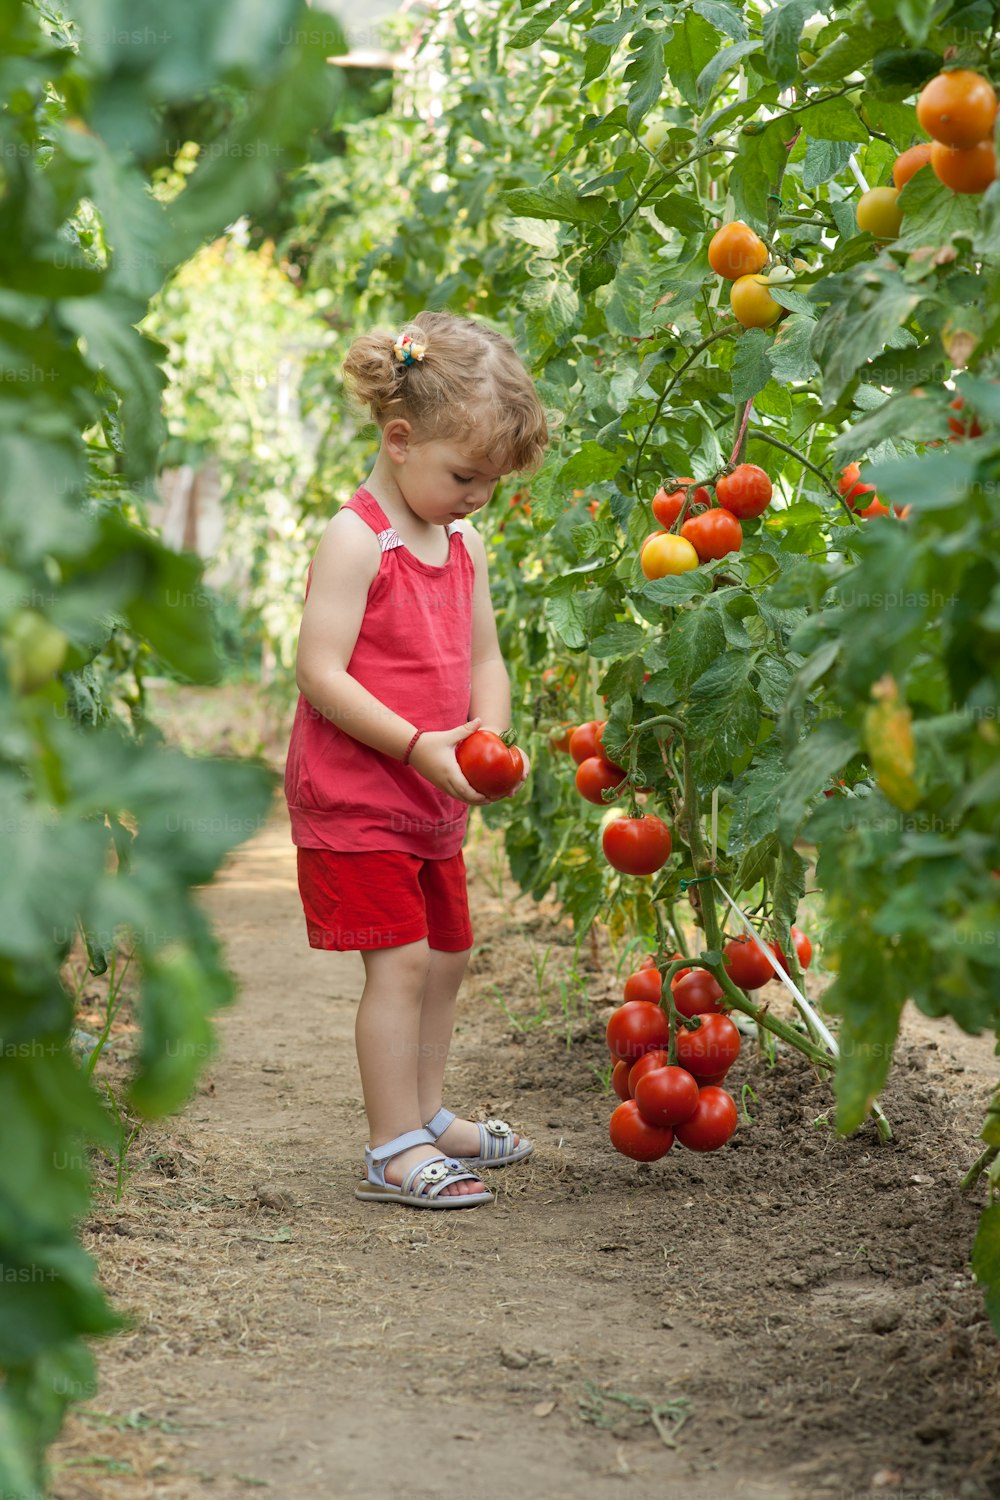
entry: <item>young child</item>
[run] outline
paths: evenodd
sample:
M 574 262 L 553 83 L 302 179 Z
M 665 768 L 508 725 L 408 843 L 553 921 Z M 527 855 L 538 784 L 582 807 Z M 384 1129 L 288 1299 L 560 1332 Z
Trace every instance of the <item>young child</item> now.
M 380 451 L 368 480 L 330 520 L 310 565 L 297 656 L 298 703 L 284 776 L 309 943 L 317 949 L 362 951 L 366 978 L 356 1021 L 356 1044 L 369 1130 L 365 1178 L 356 1196 L 429 1208 L 467 1208 L 493 1198 L 471 1167 L 505 1165 L 526 1157 L 534 1148 L 502 1121 L 470 1122 L 442 1108 L 442 1086 L 459 990 L 472 944 L 462 846 L 470 804 L 486 802 L 463 777 L 454 749 L 479 727 L 503 733 L 510 720 L 510 691 L 492 610 L 484 543 L 466 518 L 487 504 L 501 475 L 539 467 L 548 439 L 544 411 L 510 340 L 471 320 L 442 312 L 423 312 L 399 334 L 366 335 L 353 342 L 344 366 L 348 382 L 381 429 Z

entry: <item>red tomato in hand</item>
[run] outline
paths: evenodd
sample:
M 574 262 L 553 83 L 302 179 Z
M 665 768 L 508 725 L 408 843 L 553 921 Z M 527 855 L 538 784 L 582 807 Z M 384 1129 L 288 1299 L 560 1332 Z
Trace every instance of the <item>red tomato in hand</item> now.
M 643 876 L 653 874 L 666 863 L 671 851 L 671 836 L 668 828 L 658 817 L 648 814 L 637 818 L 620 818 L 609 824 L 603 833 L 602 844 L 606 858 L 614 868 L 626 874 Z
M 729 1140 L 736 1129 L 738 1118 L 735 1102 L 726 1090 L 713 1086 L 701 1088 L 697 1107 L 692 1115 L 675 1129 L 677 1138 L 687 1149 L 700 1152 L 717 1150 Z
M 673 1127 L 690 1118 L 697 1108 L 699 1100 L 699 1088 L 696 1079 L 685 1068 L 669 1065 L 648 1070 L 637 1080 L 633 1093 L 641 1116 L 647 1124 L 660 1128 Z
M 684 977 L 676 976 L 671 984 L 675 1008 L 688 1019 L 699 1014 L 721 1013 L 720 1003 L 724 994 L 722 987 L 708 971 L 702 968 L 680 972 Z
M 771 480 L 764 470 L 754 464 L 744 463 L 737 466 L 730 474 L 720 477 L 716 484 L 716 494 L 719 505 L 739 519 L 758 518 L 768 506 L 773 493 Z
M 634 1061 L 647 1052 L 667 1047 L 669 1039 L 669 1025 L 668 1018 L 659 1005 L 644 1000 L 621 1005 L 612 1014 L 608 1021 L 606 1036 L 609 1048 L 614 1058 Z
M 805 933 L 795 926 L 791 926 L 790 933 L 797 955 L 799 968 L 803 971 L 808 968 L 811 962 L 813 950 L 811 942 Z M 784 971 L 789 973 L 789 964 L 787 955 L 783 954 L 776 943 L 768 944 Z
M 667 1050 L 659 1048 L 645 1054 L 631 1066 L 628 1078 L 628 1092 L 630 1097 L 635 1097 L 637 1085 L 641 1078 L 654 1069 L 663 1068 L 669 1064 L 669 1054 Z
M 488 797 L 501 797 L 509 795 L 519 783 L 523 775 L 523 759 L 517 747 L 508 747 L 500 736 L 490 731 L 479 730 L 457 744 L 456 753 L 458 763 L 466 779 L 475 790 Z
M 669 1129 L 660 1129 L 650 1126 L 642 1119 L 635 1101 L 631 1099 L 617 1106 L 612 1114 L 609 1125 L 610 1141 L 620 1153 L 639 1161 L 651 1161 L 659 1159 L 665 1155 L 673 1143 L 673 1132 Z
M 652 502 L 652 509 L 654 516 L 663 528 L 668 529 L 675 523 L 679 516 L 686 496 L 690 493 L 690 498 L 686 512 L 686 517 L 692 516 L 702 509 L 708 508 L 711 502 L 709 492 L 702 486 L 694 486 L 694 480 L 690 478 L 682 478 L 674 482 L 679 487 L 669 493 L 664 487 L 658 491 Z
M 641 1000 L 659 1004 L 662 997 L 662 981 L 658 970 L 654 967 L 641 968 L 630 975 L 626 981 L 624 989 L 624 998 L 626 1002 Z
M 701 1024 L 695 1031 L 681 1026 L 677 1038 L 677 1063 L 698 1078 L 712 1077 L 728 1071 L 740 1053 L 740 1034 L 730 1017 L 709 1013 L 700 1016 Z
M 609 764 L 602 756 L 594 755 L 579 763 L 576 773 L 575 782 L 577 790 L 584 798 L 595 805 L 607 806 L 601 794 L 604 789 L 610 790 L 620 785 L 625 775 L 620 769 Z
M 766 955 L 756 941 L 748 936 L 733 938 L 723 949 L 724 966 L 729 977 L 737 985 L 747 990 L 761 987 L 775 976 Z
M 569 742 L 569 752 L 577 765 L 592 757 L 605 758 L 601 749 L 599 737 L 606 721 L 595 721 L 591 720 L 582 724 L 572 732 Z
M 680 535 L 693 545 L 701 563 L 716 560 L 741 549 L 743 538 L 742 529 L 736 517 L 724 508 L 715 508 L 685 521 L 681 526 Z
M 630 1098 L 628 1083 L 628 1076 L 633 1065 L 628 1060 L 620 1059 L 614 1065 L 611 1078 L 612 1086 L 619 1099 L 623 1101 Z

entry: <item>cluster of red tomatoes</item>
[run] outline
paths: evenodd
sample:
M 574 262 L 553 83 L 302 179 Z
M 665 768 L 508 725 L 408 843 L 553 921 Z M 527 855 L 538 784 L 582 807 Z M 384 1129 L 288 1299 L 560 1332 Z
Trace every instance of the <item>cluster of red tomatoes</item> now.
M 715 481 L 717 505 L 713 507 L 708 489 L 689 478 L 678 479 L 674 490 L 661 489 L 652 500 L 652 511 L 661 529 L 651 533 L 641 545 L 640 562 L 644 575 L 651 579 L 687 572 L 706 562 L 720 559 L 742 548 L 743 538 L 741 520 L 757 518 L 767 509 L 772 497 L 772 484 L 766 472 L 754 464 L 742 463 Z
M 731 1019 L 720 1010 L 721 988 L 705 969 L 682 969 L 675 974 L 671 985 L 675 1009 L 680 1015 L 699 1022 L 694 1030 L 682 1025 L 676 1038 L 676 1062 L 671 1063 L 668 1050 L 670 1038 L 668 1017 L 661 1005 L 661 975 L 651 958 L 626 981 L 624 1003 L 614 1011 L 607 1025 L 607 1042 L 615 1062 L 611 1083 L 621 1102 L 611 1116 L 609 1131 L 612 1144 L 623 1154 L 640 1161 L 655 1161 L 666 1154 L 675 1139 L 692 1151 L 709 1151 L 721 1148 L 731 1137 L 737 1125 L 737 1109 L 731 1094 L 719 1087 L 740 1052 L 740 1034 Z
M 602 845 L 605 856 L 613 867 L 623 873 L 642 876 L 654 874 L 665 864 L 671 853 L 672 842 L 668 826 L 656 815 L 647 814 L 636 817 L 616 817 L 603 830 Z M 625 770 L 611 761 L 604 750 L 603 739 L 606 721 L 591 720 L 573 729 L 564 737 L 565 747 L 577 765 L 576 786 L 582 797 L 596 805 L 607 806 L 601 792 L 621 786 L 627 775 Z

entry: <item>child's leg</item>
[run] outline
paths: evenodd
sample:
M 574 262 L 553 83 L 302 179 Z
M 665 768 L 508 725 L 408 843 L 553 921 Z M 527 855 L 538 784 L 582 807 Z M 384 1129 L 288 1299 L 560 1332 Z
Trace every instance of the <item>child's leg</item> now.
M 452 952 L 430 949 L 419 1017 L 418 1101 L 421 1122 L 430 1120 L 442 1105 L 443 1078 L 453 1031 L 458 993 L 466 970 L 471 950 Z M 460 1155 L 478 1154 L 480 1148 L 479 1131 L 473 1123 L 459 1118 L 439 1138 L 440 1149 Z M 513 1144 L 517 1145 L 519 1138 L 514 1135 Z
M 423 1125 L 429 1116 L 421 1114 L 418 1081 L 423 997 L 432 966 L 426 940 L 397 947 L 362 952 L 367 978 L 356 1018 L 356 1044 L 369 1129 L 369 1146 L 376 1146 Z M 453 1149 L 450 1144 L 438 1148 L 430 1145 L 413 1147 L 392 1159 L 386 1166 L 386 1180 L 399 1185 L 409 1167 Z M 447 1193 L 480 1192 L 477 1182 L 459 1182 L 443 1190 Z

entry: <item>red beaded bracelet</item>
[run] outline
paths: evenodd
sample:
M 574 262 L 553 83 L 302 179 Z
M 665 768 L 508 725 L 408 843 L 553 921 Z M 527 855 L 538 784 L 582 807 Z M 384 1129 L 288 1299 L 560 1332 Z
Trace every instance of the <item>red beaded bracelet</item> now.
M 417 729 L 410 741 L 402 758 L 402 763 L 405 765 L 409 763 L 411 754 L 419 738 L 425 731 L 421 729 Z

